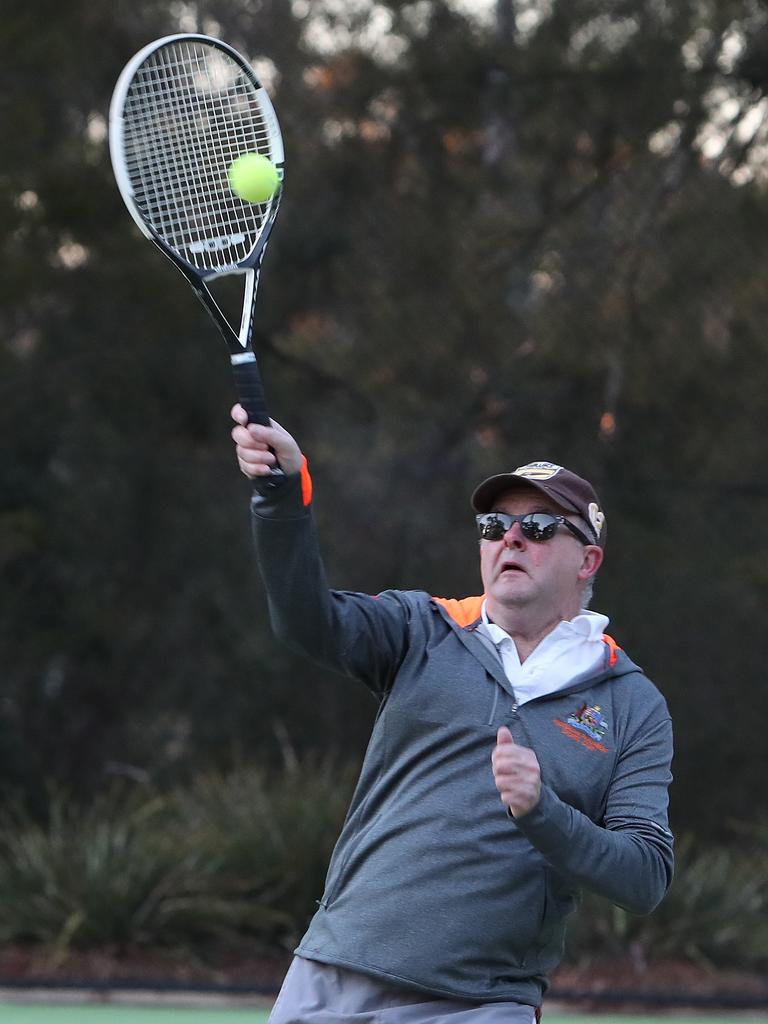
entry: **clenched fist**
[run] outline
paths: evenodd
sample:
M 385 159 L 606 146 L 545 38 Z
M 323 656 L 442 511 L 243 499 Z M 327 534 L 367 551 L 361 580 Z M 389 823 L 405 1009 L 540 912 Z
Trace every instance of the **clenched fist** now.
M 498 729 L 497 742 L 491 758 L 495 783 L 500 794 L 502 803 L 508 808 L 514 817 L 521 817 L 534 808 L 539 801 L 541 789 L 540 767 L 536 755 L 531 749 L 516 744 L 508 728 L 503 726 Z

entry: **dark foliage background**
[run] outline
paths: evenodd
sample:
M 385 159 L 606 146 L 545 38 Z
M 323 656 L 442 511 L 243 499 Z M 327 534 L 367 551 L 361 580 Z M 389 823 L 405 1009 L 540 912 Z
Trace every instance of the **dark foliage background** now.
M 764 806 L 765 610 L 768 599 L 768 380 L 765 146 L 768 18 L 752 0 L 498 1 L 481 20 L 438 0 L 368 4 L 270 0 L 114 4 L 41 0 L 4 11 L 0 48 L 3 144 L 0 160 L 0 666 L 0 781 L 42 807 L 50 781 L 84 797 L 119 775 L 166 785 L 201 770 L 277 763 L 288 749 L 360 757 L 375 708 L 366 695 L 294 658 L 271 639 L 250 549 L 246 485 L 236 472 L 228 434 L 232 389 L 225 350 L 183 282 L 135 231 L 112 180 L 104 132 L 111 89 L 124 62 L 151 38 L 181 29 L 217 33 L 267 69 L 286 138 L 288 186 L 262 279 L 258 338 L 273 412 L 300 440 L 312 461 L 326 561 L 334 584 L 371 591 L 400 586 L 460 597 L 479 586 L 468 494 L 485 474 L 541 457 L 568 464 L 597 482 L 608 510 L 610 541 L 594 604 L 611 614 L 613 635 L 666 692 L 677 727 L 674 824 L 714 840 Z

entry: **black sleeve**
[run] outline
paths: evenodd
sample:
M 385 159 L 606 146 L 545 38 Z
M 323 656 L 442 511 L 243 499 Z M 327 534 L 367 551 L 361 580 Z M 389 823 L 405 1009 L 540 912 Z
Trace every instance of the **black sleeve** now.
M 409 607 L 397 590 L 376 596 L 330 590 L 320 555 L 311 508 L 303 503 L 300 474 L 293 474 L 269 489 L 256 489 L 251 504 L 253 534 L 258 563 L 267 594 L 272 626 L 278 638 L 319 663 L 362 681 L 378 695 L 387 691 L 404 655 L 409 633 Z

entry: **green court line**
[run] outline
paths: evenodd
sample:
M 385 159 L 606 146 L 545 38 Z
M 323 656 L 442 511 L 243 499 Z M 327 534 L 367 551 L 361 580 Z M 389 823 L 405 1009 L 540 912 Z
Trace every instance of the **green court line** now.
M 113 1004 L 103 1005 L 7 1004 L 0 1004 L 0 1024 L 266 1024 L 269 1011 L 255 1008 L 202 1008 L 117 1006 Z M 736 1021 L 768 1021 L 768 1015 L 743 1013 L 726 1017 L 706 1015 L 701 1016 L 659 1012 L 652 1016 L 625 1015 L 614 1011 L 602 1014 L 580 1014 L 546 1013 L 546 1006 L 542 1024 L 648 1024 L 656 1024 L 665 1018 L 673 1024 L 732 1024 Z
M 266 1024 L 269 1011 L 253 1008 L 247 1009 L 114 1006 L 116 1005 L 24 1005 L 2 1004 L 0 1008 L 0 1024 Z

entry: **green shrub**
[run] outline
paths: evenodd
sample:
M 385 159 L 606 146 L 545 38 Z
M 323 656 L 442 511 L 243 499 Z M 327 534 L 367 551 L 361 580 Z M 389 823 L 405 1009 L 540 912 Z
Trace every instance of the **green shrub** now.
M 77 807 L 58 794 L 51 799 L 47 822 L 33 822 L 20 810 L 5 812 L 0 823 L 0 942 L 28 941 L 62 952 L 71 946 L 116 946 L 153 940 L 164 931 L 175 901 L 188 892 L 190 880 L 196 878 L 202 864 L 192 848 L 179 848 L 168 825 L 168 801 L 158 796 L 149 798 L 114 789 L 86 808 Z
M 203 774 L 186 786 L 167 793 L 150 793 L 145 788 L 111 790 L 84 808 L 58 794 L 51 799 L 46 821 L 37 821 L 18 808 L 0 815 L 0 944 L 32 943 L 60 958 L 71 948 L 123 950 L 147 945 L 199 954 L 218 944 L 273 951 L 291 947 L 300 936 L 322 892 L 327 864 L 349 800 L 356 771 L 319 760 L 296 764 L 289 761 L 282 773 L 250 768 L 227 775 Z M 570 924 L 567 957 L 572 963 L 630 954 L 639 962 L 675 958 L 713 965 L 760 969 L 768 967 L 768 822 L 739 829 L 731 845 L 700 848 L 690 835 L 678 842 L 676 878 L 664 903 L 649 917 L 636 917 L 588 894 Z
M 349 799 L 353 774 L 326 763 L 310 763 L 273 776 L 254 768 L 229 776 L 203 775 L 186 788 L 162 795 L 115 789 L 83 808 L 58 795 L 52 797 L 46 822 L 37 822 L 20 810 L 7 811 L 0 820 L 0 943 L 25 942 L 43 946 L 60 956 L 70 948 L 124 947 L 146 945 L 194 947 L 222 939 L 254 938 L 263 947 L 292 945 L 301 933 L 322 891 L 326 865 Z

